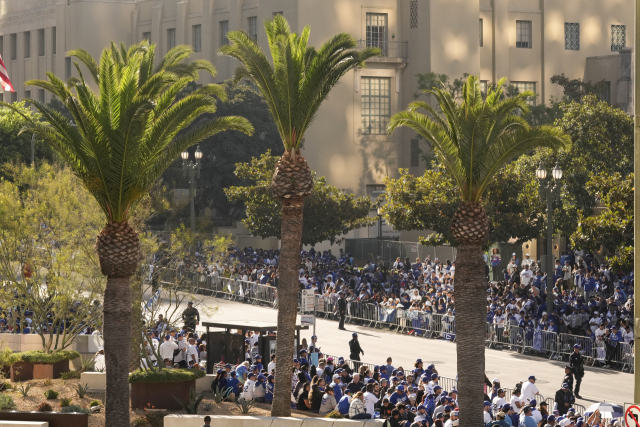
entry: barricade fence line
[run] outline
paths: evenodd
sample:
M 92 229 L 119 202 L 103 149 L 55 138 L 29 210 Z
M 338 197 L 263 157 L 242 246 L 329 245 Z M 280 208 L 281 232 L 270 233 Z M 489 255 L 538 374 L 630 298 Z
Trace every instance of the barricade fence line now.
M 486 323 L 486 332 L 485 343 L 487 347 L 510 350 L 560 360 L 568 360 L 572 353 L 574 344 L 580 344 L 580 354 L 593 365 L 609 365 L 626 371 L 633 372 L 635 350 L 632 344 L 621 342 L 608 343 L 603 341 L 564 333 L 556 333 L 528 327 L 523 328 L 515 325 Z M 382 307 L 369 302 L 349 301 L 347 305 L 346 322 L 374 328 L 386 328 L 419 337 L 455 341 L 456 333 L 455 317 L 445 314 L 437 314 L 395 307 Z M 236 279 L 221 277 L 214 278 L 197 272 L 188 272 L 168 269 L 159 274 L 157 282 L 159 285 L 168 284 L 196 292 L 203 292 L 223 299 L 270 306 L 277 309 L 277 287 Z M 316 295 L 314 306 L 318 317 L 337 320 L 337 299 Z M 301 293 L 299 293 L 298 304 L 301 311 Z

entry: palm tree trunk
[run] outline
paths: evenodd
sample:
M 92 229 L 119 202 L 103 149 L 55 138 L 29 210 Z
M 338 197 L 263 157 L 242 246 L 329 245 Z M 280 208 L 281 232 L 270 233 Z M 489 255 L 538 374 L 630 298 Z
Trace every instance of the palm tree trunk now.
M 456 330 L 459 406 L 465 410 L 460 419 L 460 427 L 475 427 L 484 425 L 483 414 L 483 404 L 484 398 L 483 387 L 485 375 L 485 334 L 486 312 L 486 288 L 484 278 L 484 264 L 482 248 L 479 244 L 459 244 L 456 260 L 455 288 Z
M 106 372 L 106 384 L 105 427 L 116 427 L 129 426 L 130 398 L 128 379 L 131 343 L 131 296 L 130 277 L 118 278 L 108 277 L 104 295 L 104 327 L 103 332 L 105 352 Z
M 279 265 L 278 306 L 276 349 L 276 377 L 271 416 L 276 417 L 286 417 L 291 416 L 291 398 L 292 360 L 294 353 L 295 330 L 297 311 L 297 298 L 299 285 L 298 278 L 298 271 L 300 264 L 300 254 L 299 250 L 302 237 L 304 199 L 300 198 L 296 200 L 286 200 L 282 201 L 281 246 Z

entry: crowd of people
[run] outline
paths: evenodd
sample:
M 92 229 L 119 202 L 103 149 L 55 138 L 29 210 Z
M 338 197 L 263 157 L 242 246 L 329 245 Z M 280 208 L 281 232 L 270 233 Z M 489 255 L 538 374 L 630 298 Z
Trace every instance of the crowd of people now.
M 583 344 L 583 353 L 589 353 L 591 363 L 622 369 L 620 342 L 632 347 L 634 340 L 633 309 L 633 273 L 616 272 L 607 264 L 601 263 L 590 253 L 567 251 L 556 261 L 553 277 L 553 306 L 550 311 L 547 306 L 547 276 L 539 264 L 526 253 L 522 261 L 513 253 L 506 267 L 500 272 L 499 265 L 504 264 L 498 249 L 493 249 L 491 254 L 485 254 L 487 279 L 487 320 L 491 333 L 500 340 L 504 332 L 515 326 L 522 329 L 530 340 L 536 330 L 559 334 L 569 334 Z M 336 256 L 330 251 L 316 251 L 313 247 L 308 251 L 302 251 L 299 278 L 301 289 L 313 289 L 318 297 L 333 305 L 338 316 L 342 313 L 340 328 L 345 316 L 356 307 L 373 306 L 384 309 L 400 309 L 408 319 L 415 319 L 407 333 L 419 335 L 428 329 L 435 315 L 439 315 L 438 325 L 443 331 L 455 333 L 455 298 L 454 294 L 455 260 L 442 261 L 437 258 L 398 259 L 390 265 L 375 264 L 368 259 L 362 267 L 357 267 L 352 254 L 342 251 Z M 205 253 L 198 253 L 198 261 L 189 265 L 188 269 L 208 275 L 214 280 L 223 277 L 277 287 L 279 251 L 248 248 L 231 248 L 226 262 L 219 265 L 208 265 Z M 588 345 L 590 339 L 595 345 Z M 345 302 L 348 308 L 342 309 Z

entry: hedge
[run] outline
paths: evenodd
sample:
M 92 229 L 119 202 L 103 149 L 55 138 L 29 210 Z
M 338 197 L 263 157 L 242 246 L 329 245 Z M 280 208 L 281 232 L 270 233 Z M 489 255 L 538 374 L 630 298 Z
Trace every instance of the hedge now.
M 192 381 L 203 377 L 206 375 L 204 371 L 197 369 L 173 369 L 151 370 L 143 370 L 141 369 L 134 372 L 129 375 L 129 384 L 144 383 L 175 383 Z
M 51 353 L 46 353 L 42 351 L 30 351 L 15 353 L 16 358 L 16 362 L 22 361 L 23 362 L 28 362 L 36 364 L 54 364 L 62 361 L 75 359 L 81 356 L 77 351 L 63 351 L 65 350 Z

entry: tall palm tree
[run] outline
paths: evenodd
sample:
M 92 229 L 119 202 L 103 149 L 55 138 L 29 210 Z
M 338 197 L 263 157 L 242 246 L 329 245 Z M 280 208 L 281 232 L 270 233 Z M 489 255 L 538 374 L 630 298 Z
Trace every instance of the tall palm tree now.
M 271 185 L 273 196 L 282 203 L 281 244 L 278 295 L 279 302 L 276 359 L 279 367 L 276 371 L 276 384 L 271 416 L 289 416 L 291 412 L 290 403 L 290 389 L 291 373 L 289 363 L 294 352 L 295 326 L 297 308 L 298 274 L 302 233 L 304 199 L 312 193 L 314 183 L 307 163 L 299 150 L 305 132 L 315 117 L 319 107 L 342 76 L 355 67 L 363 66 L 366 59 L 379 54 L 377 49 L 358 50 L 354 39 L 346 33 L 337 34 L 322 45 L 319 50 L 307 45 L 310 33 L 309 27 L 305 27 L 301 34 L 292 33 L 288 23 L 280 14 L 271 21 L 264 21 L 271 55 L 271 61 L 247 32 L 235 31 L 228 33 L 229 44 L 219 49 L 222 53 L 239 61 L 242 65 L 236 69 L 234 78 L 236 82 L 246 79 L 254 83 L 265 99 L 284 144 L 285 152 L 277 164 Z
M 225 91 L 219 85 L 206 85 L 176 101 L 176 97 L 189 83 L 198 79 L 199 70 L 215 75 L 214 65 L 202 60 L 186 63 L 192 52 L 192 47 L 178 46 L 170 50 L 155 68 L 155 46 L 145 42 L 127 48 L 113 43 L 102 52 L 99 63 L 85 50 L 70 51 L 67 55 L 77 58 L 86 68 L 98 91 L 94 92 L 85 78 L 78 63 L 74 62 L 80 77 L 66 83 L 51 73 L 47 73 L 48 80 L 29 80 L 24 85 L 42 88 L 52 93 L 67 107 L 74 120 L 69 120 L 53 109 L 35 100 L 30 101 L 42 115 L 43 121 L 30 120 L 24 130 L 38 135 L 60 154 L 95 198 L 105 214 L 107 223 L 97 237 L 96 248 L 102 273 L 107 279 L 104 295 L 104 326 L 103 331 L 106 361 L 106 427 L 129 426 L 129 394 L 128 379 L 130 355 L 132 298 L 129 278 L 135 273 L 139 258 L 140 244 L 138 233 L 127 223 L 137 204 L 163 172 L 183 150 L 216 133 L 232 129 L 251 134 L 254 130 L 246 119 L 239 117 L 222 117 L 187 128 L 199 115 L 216 112 L 216 98 L 226 99 Z
M 429 142 L 455 181 L 463 199 L 452 220 L 451 229 L 458 246 L 455 281 L 456 315 L 456 332 L 459 404 L 465 410 L 460 422 L 460 427 L 475 427 L 483 425 L 483 391 L 485 360 L 485 345 L 486 287 L 482 246 L 486 243 L 489 229 L 488 219 L 481 204 L 481 199 L 487 187 L 498 171 L 508 162 L 538 147 L 565 148 L 571 144 L 569 137 L 553 126 L 530 127 L 517 111 L 528 111 L 527 98 L 535 95 L 531 92 L 524 92 L 514 97 L 503 99 L 504 78 L 483 98 L 477 76 L 469 76 L 463 87 L 462 103 L 458 104 L 447 90 L 441 89 L 426 91 L 433 94 L 439 105 L 440 112 L 424 101 L 411 102 L 406 111 L 395 114 L 387 127 L 390 133 L 402 126 L 410 127 Z M 424 109 L 429 115 L 416 111 Z

